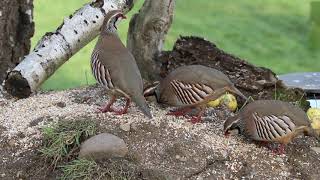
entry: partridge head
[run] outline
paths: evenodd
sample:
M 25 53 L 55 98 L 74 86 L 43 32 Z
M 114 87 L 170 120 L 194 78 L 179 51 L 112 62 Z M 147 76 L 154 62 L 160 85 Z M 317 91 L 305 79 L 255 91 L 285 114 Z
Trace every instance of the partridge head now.
M 196 108 L 200 109 L 198 115 L 192 119 L 192 122 L 197 122 L 201 120 L 201 116 L 205 108 L 209 102 L 218 98 L 223 95 L 227 92 L 235 94 L 241 97 L 247 99 L 233 84 L 226 75 L 219 71 L 215 69 L 200 65 L 190 65 L 188 66 L 181 66 L 174 70 L 156 85 L 152 87 L 145 89 L 144 94 L 147 95 L 154 94 L 156 97 L 158 102 L 172 106 L 180 107 L 179 111 L 172 113 L 174 115 L 183 115 L 192 108 Z
M 117 33 L 117 26 L 119 21 L 126 18 L 122 12 L 123 11 L 115 10 L 109 12 L 106 16 L 102 27 L 101 28 L 101 33 L 91 56 L 91 66 L 93 74 L 96 80 L 107 89 L 107 91 L 111 96 L 110 102 L 100 109 L 102 112 L 113 111 L 119 114 L 126 113 L 131 101 L 135 102 L 139 108 L 147 117 L 151 118 L 152 116 L 143 95 L 143 83 L 141 75 L 135 60 L 133 56 L 121 41 Z M 126 98 L 126 106 L 120 111 L 116 110 L 110 106 L 115 102 L 116 98 L 122 96 Z
M 226 120 L 224 124 L 224 131 L 226 135 L 230 133 L 235 130 L 241 133 L 247 137 L 252 139 L 256 141 L 269 142 L 277 142 L 286 145 L 292 141 L 296 137 L 302 134 L 310 136 L 318 137 L 313 130 L 306 114 L 303 110 L 289 103 L 277 100 L 257 100 L 249 104 L 242 109 L 240 111 L 237 115 Z

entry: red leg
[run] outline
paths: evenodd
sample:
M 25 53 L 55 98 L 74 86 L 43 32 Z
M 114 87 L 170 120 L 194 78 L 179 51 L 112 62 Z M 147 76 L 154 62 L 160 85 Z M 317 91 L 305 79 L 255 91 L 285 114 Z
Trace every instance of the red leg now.
M 196 123 L 201 122 L 201 118 L 204 112 L 204 109 L 200 109 L 200 110 L 197 115 L 198 116 L 193 116 L 191 119 L 191 123 L 195 124 Z
M 281 155 L 285 153 L 285 145 L 284 144 L 280 144 L 277 148 L 273 149 L 272 152 L 277 155 Z
M 189 112 L 193 109 L 190 107 L 186 107 L 182 108 L 179 108 L 175 110 L 169 112 L 165 115 L 172 115 L 178 117 L 178 116 L 182 116 L 187 115 L 185 114 Z
M 106 104 L 103 106 L 97 109 L 99 110 L 99 111 L 103 113 L 107 112 L 111 112 L 115 110 L 111 108 L 112 104 L 116 101 L 116 97 L 114 96 L 112 96 L 110 101 Z
M 126 114 L 130 105 L 131 101 L 129 98 L 126 98 L 126 102 L 125 107 L 121 110 L 114 110 L 114 112 L 118 115 Z
M 285 146 L 284 144 L 280 144 L 276 146 L 274 145 L 277 145 L 269 142 L 260 141 L 259 144 L 260 145 L 265 146 L 270 150 L 271 150 L 273 154 L 278 155 L 284 154 L 285 152 Z

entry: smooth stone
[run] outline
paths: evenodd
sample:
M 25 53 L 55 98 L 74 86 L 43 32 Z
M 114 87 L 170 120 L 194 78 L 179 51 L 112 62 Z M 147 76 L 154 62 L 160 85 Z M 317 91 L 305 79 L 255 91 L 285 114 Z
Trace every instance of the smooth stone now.
M 286 86 L 291 87 L 297 87 L 302 89 L 310 93 L 320 93 L 320 72 L 305 72 L 303 73 L 293 73 L 281 75 L 278 76 L 280 80 L 282 80 Z
M 120 138 L 114 135 L 107 133 L 103 133 L 98 135 L 97 135 L 90 138 L 83 142 L 80 148 L 79 158 L 80 157 L 81 158 L 98 160 L 119 157 L 123 157 L 127 155 L 128 151 L 127 145 L 126 144 L 123 139 Z

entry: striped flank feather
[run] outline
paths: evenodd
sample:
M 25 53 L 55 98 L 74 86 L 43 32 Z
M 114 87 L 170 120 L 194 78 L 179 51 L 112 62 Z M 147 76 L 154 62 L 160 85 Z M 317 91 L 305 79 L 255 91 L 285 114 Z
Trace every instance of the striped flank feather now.
M 295 125 L 293 124 L 291 119 L 287 116 L 280 116 L 270 115 L 261 117 L 256 113 L 253 114 L 253 115 L 255 126 L 257 133 L 258 137 L 262 139 L 271 141 L 272 140 L 285 136 L 294 131 Z
M 99 53 L 98 51 L 94 51 L 92 54 L 91 59 L 91 66 L 92 72 L 96 80 L 102 85 L 108 89 L 110 89 L 114 88 L 113 82 L 112 82 L 109 70 L 99 61 Z
M 175 93 L 178 98 L 182 103 L 187 105 L 194 104 L 198 103 L 202 101 L 208 96 L 214 92 L 214 90 L 208 86 L 204 84 L 200 84 L 198 83 L 194 84 L 182 82 L 177 80 L 172 80 L 170 83 L 173 88 Z

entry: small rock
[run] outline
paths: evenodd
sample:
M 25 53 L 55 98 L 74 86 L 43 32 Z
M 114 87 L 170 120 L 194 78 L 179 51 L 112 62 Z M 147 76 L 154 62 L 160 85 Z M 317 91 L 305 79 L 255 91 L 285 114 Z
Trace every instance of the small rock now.
M 186 162 L 187 160 L 187 158 L 185 157 L 181 157 L 179 160 L 182 162 Z
M 0 175 L 0 177 L 4 178 L 6 175 L 7 174 L 3 173 Z
M 103 133 L 92 137 L 87 140 L 81 145 L 80 150 L 79 157 L 82 158 L 98 160 L 102 159 L 106 159 L 114 157 L 123 157 L 128 153 L 128 149 L 126 143 L 120 138 L 114 135 L 107 133 Z
M 10 147 L 14 147 L 16 144 L 16 140 L 12 139 L 11 138 L 8 142 L 8 144 Z
M 21 178 L 23 175 L 23 171 L 18 171 L 16 175 L 17 178 Z
M 122 129 L 124 131 L 129 132 L 130 131 L 130 127 L 131 123 L 124 123 L 126 124 L 122 124 L 120 125 L 120 129 Z
M 66 107 L 66 103 L 64 102 L 59 102 L 55 104 L 57 105 L 56 106 L 63 108 Z
M 312 147 L 310 148 L 318 154 L 320 153 L 320 147 Z
M 176 155 L 175 158 L 179 160 L 181 158 L 180 155 Z
M 131 126 L 132 130 L 137 131 L 138 131 L 139 127 L 138 129 L 138 124 L 136 123 L 132 123 Z

